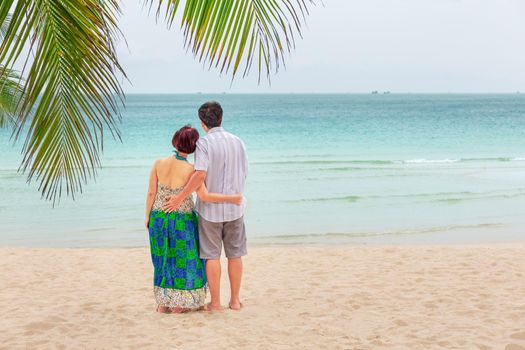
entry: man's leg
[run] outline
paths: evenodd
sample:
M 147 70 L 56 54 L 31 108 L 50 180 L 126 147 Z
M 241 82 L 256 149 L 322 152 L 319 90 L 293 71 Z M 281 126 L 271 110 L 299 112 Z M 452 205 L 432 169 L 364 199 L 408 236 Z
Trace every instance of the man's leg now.
M 228 259 L 228 271 L 231 291 L 230 302 L 230 308 L 237 310 L 241 308 L 240 296 L 240 292 L 243 270 L 242 256 L 247 255 L 246 240 L 246 234 L 243 216 L 242 218 L 224 224 L 224 237 L 223 239 L 225 252 Z
M 231 293 L 230 300 L 230 308 L 235 309 L 241 309 L 240 298 L 240 290 L 243 270 L 242 257 L 238 257 L 236 258 L 228 258 L 228 272 L 230 284 Z
M 220 298 L 220 284 L 221 270 L 220 259 L 210 259 L 206 261 L 206 274 L 211 298 L 211 302 L 209 303 L 208 307 L 212 309 L 221 309 Z
M 200 259 L 206 259 L 206 264 L 205 268 L 208 285 L 211 297 L 211 301 L 208 305 L 208 311 L 221 309 L 220 298 L 220 283 L 221 271 L 220 258 L 222 247 L 222 241 L 223 223 L 216 223 L 207 221 L 201 217 L 199 217 L 199 241 Z

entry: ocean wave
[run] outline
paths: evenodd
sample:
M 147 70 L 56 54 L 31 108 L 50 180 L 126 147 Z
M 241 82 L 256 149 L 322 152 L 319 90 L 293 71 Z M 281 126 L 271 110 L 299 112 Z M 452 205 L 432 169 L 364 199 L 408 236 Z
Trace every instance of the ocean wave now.
M 504 199 L 525 196 L 525 192 L 518 192 L 514 193 L 510 193 L 492 194 L 485 194 L 475 195 L 468 197 L 459 197 L 441 198 L 433 200 L 435 202 L 446 202 L 451 204 L 455 203 L 459 203 L 465 201 L 475 200 L 494 199 Z M 422 202 L 417 202 L 420 203 Z
M 368 168 L 360 167 L 333 167 L 329 168 L 322 168 L 317 170 L 326 171 L 334 171 L 338 172 L 355 171 L 359 171 L 368 170 Z
M 316 202 L 335 201 L 339 201 L 352 202 L 350 203 L 356 202 L 359 200 L 366 198 L 367 197 L 355 196 L 343 196 L 339 197 L 329 197 L 311 198 L 295 200 L 288 200 L 287 202 L 293 203 L 302 202 Z
M 438 164 L 476 162 L 514 162 L 525 161 L 525 157 L 480 157 L 478 158 L 453 158 L 433 159 L 421 158 L 401 160 L 380 160 L 376 159 L 350 160 L 295 160 L 269 161 L 254 161 L 250 164 L 259 165 L 361 165 L 391 165 L 414 164 Z M 340 167 L 336 168 L 331 168 L 328 170 L 357 170 L 363 168 L 355 167 L 351 167 L 343 168 Z
M 438 159 L 434 160 L 430 159 L 413 159 L 411 160 L 399 161 L 405 164 L 420 163 L 454 163 L 461 162 L 461 159 Z
M 285 160 L 281 161 L 256 161 L 250 162 L 250 164 L 261 165 L 286 165 L 295 164 L 316 165 L 352 164 L 395 164 L 396 161 L 386 160 Z
M 525 157 L 481 157 L 477 158 L 455 158 L 433 159 L 427 159 L 423 158 L 419 159 L 413 159 L 405 160 L 393 161 L 393 163 L 398 164 L 416 164 L 421 163 L 423 164 L 428 163 L 432 164 L 433 163 L 457 163 L 480 162 L 506 162 L 525 161 Z
M 477 162 L 484 161 L 503 162 L 508 162 L 521 161 L 525 160 L 525 158 L 523 157 L 489 157 L 485 158 L 462 158 L 461 161 L 464 162 Z
M 252 237 L 253 240 L 258 240 L 262 241 L 266 240 L 279 241 L 300 240 L 302 241 L 310 239 L 316 241 L 327 238 L 336 240 L 343 238 L 356 238 L 367 237 L 386 236 L 409 235 L 443 232 L 470 229 L 484 229 L 497 228 L 505 225 L 502 223 L 479 223 L 481 224 L 439 226 L 433 227 L 381 231 L 359 232 L 342 232 L 336 233 L 332 232 L 324 233 L 298 234 L 289 234 L 259 237 Z
M 468 158 L 446 159 L 415 159 L 399 161 L 399 162 L 404 164 L 425 163 L 458 163 L 463 162 L 461 163 L 472 162 L 509 162 L 516 161 L 525 160 L 525 158 L 515 157 L 487 157 L 485 158 Z
M 330 197 L 324 197 L 308 198 L 293 200 L 288 200 L 289 203 L 312 202 L 343 202 L 354 203 L 363 200 L 386 199 L 414 199 L 416 203 L 439 202 L 457 203 L 462 201 L 471 200 L 493 199 L 502 198 L 511 198 L 525 196 L 525 188 L 522 188 L 509 191 L 500 191 L 478 192 L 467 191 L 451 192 L 425 193 L 382 195 L 375 195 L 361 196 L 353 195 Z

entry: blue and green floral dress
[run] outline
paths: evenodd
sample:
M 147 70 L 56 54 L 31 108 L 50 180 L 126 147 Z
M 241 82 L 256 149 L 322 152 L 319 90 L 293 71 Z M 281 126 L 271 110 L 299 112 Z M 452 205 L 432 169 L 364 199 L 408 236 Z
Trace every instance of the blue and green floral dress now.
M 197 216 L 194 210 L 194 204 L 191 197 L 186 199 L 177 211 L 170 213 L 166 213 L 162 209 L 167 197 L 179 194 L 182 188 L 170 188 L 159 183 L 156 197 L 150 214 L 149 229 L 149 235 L 152 261 L 154 268 L 154 295 L 158 305 L 172 308 L 197 309 L 205 305 L 207 287 L 204 261 L 199 258 L 198 225 Z

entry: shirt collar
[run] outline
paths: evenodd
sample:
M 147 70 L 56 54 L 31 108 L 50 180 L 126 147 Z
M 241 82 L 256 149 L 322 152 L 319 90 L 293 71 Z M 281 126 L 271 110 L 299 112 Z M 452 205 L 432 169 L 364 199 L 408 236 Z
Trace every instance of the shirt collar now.
M 209 128 L 208 133 L 212 133 L 217 132 L 224 131 L 224 128 L 222 127 L 214 127 L 210 129 Z

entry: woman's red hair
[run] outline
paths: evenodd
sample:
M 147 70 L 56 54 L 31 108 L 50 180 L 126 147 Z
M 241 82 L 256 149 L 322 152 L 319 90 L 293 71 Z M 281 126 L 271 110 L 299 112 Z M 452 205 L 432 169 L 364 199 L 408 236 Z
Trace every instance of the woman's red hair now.
M 177 149 L 180 152 L 189 154 L 194 153 L 196 148 L 196 144 L 199 138 L 199 134 L 197 130 L 189 125 L 186 125 L 179 130 L 175 133 L 172 139 L 172 143 L 173 147 Z

